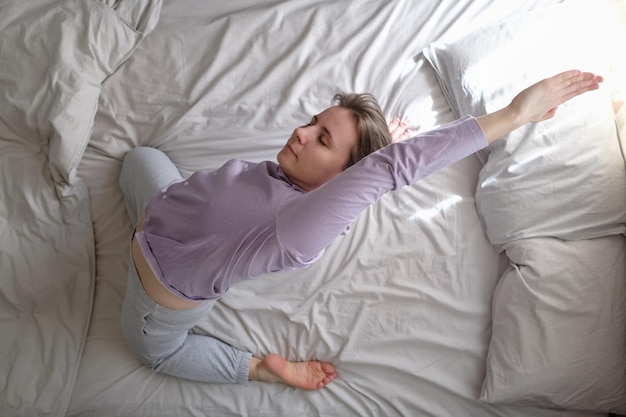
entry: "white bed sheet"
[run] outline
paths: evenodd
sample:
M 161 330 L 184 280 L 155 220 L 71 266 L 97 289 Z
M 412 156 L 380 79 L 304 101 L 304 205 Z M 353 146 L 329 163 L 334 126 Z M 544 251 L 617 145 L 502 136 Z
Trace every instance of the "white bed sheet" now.
M 478 217 L 473 196 L 481 164 L 472 156 L 396 193 L 388 195 L 358 218 L 349 235 L 338 239 L 317 264 L 307 270 L 278 274 L 233 287 L 199 328 L 259 355 L 278 352 L 294 360 L 316 357 L 336 363 L 340 379 L 318 392 L 301 392 L 279 384 L 250 383 L 246 386 L 202 385 L 151 373 L 135 359 L 123 339 L 119 324 L 127 268 L 130 228 L 117 182 L 123 156 L 132 146 L 156 146 L 166 152 L 186 175 L 197 169 L 214 169 L 233 157 L 252 160 L 273 159 L 292 129 L 326 107 L 336 91 L 369 91 L 378 96 L 388 117 L 402 115 L 419 131 L 450 121 L 453 116 L 440 91 L 434 75 L 419 53 L 429 42 L 511 14 L 556 1 L 503 2 L 494 0 L 446 1 L 257 1 L 212 2 L 176 0 L 164 3 L 159 24 L 123 67 L 104 83 L 93 135 L 77 173 L 89 185 L 96 246 L 96 295 L 92 320 L 68 416 L 418 416 L 589 416 L 573 411 L 491 405 L 479 402 L 490 335 L 492 294 L 507 261 L 488 243 Z

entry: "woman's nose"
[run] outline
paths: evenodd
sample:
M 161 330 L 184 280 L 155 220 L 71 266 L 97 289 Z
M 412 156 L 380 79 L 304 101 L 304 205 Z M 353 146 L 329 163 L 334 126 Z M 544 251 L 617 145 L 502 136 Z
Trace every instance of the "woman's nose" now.
M 299 143 L 301 144 L 305 144 L 308 140 L 309 133 L 306 128 L 306 127 L 302 126 L 304 127 L 298 127 L 296 130 L 296 137 Z

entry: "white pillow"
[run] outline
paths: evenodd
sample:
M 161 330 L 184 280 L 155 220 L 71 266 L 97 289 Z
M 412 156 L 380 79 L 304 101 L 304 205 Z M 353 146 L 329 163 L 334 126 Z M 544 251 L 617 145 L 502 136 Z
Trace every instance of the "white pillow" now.
M 66 182 L 79 163 L 90 136 L 99 97 L 101 83 L 127 59 L 147 33 L 153 29 L 159 17 L 161 0 L 135 0 L 111 1 L 112 7 L 103 2 L 91 0 L 53 0 L 30 2 L 11 0 L 3 4 L 0 20 L 0 137 L 48 150 L 53 176 Z
M 480 155 L 485 165 L 481 172 L 476 196 L 478 207 L 490 242 L 498 247 L 514 240 L 533 237 L 553 236 L 565 239 L 584 239 L 626 232 L 626 173 L 614 121 L 607 81 L 601 89 L 575 98 L 560 107 L 554 119 L 538 124 L 529 124 L 510 134 L 506 141 L 497 141 Z M 572 1 L 523 15 L 483 29 L 455 42 L 434 44 L 424 51 L 435 69 L 444 92 L 457 115 L 472 114 L 476 116 L 502 108 L 522 89 L 542 79 L 568 69 L 589 70 L 609 77 L 608 42 L 602 23 L 602 2 L 594 3 L 594 7 Z
M 492 403 L 507 403 L 519 405 L 537 405 L 589 411 L 626 413 L 626 303 L 626 239 L 618 235 L 589 240 L 565 241 L 553 238 L 535 238 L 504 245 L 512 264 L 502 277 L 494 297 L 492 317 L 492 337 L 488 351 L 487 372 L 480 400 Z
M 625 412 L 626 302 L 623 236 L 626 220 L 626 173 L 608 90 L 606 85 L 599 90 L 576 98 L 560 107 L 554 119 L 536 125 L 530 124 L 497 141 L 478 155 L 484 163 L 476 193 L 477 207 L 490 241 L 499 250 L 506 250 L 512 265 L 494 296 L 493 329 L 487 364 L 487 373 L 481 397 L 484 401 L 608 412 Z M 605 2 L 569 1 L 497 23 L 457 40 L 430 45 L 424 52 L 434 69 L 449 104 L 458 116 L 465 114 L 479 115 L 502 108 L 522 89 L 539 80 L 565 70 L 576 68 L 609 76 L 608 42 L 604 25 Z

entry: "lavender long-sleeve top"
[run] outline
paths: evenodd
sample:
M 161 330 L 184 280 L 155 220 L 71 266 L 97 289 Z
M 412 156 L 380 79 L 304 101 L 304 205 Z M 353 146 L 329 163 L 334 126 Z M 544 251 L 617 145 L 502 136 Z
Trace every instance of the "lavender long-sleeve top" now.
M 383 194 L 409 184 L 467 156 L 486 146 L 487 141 L 475 118 L 467 116 L 440 128 L 388 146 L 366 157 L 319 188 L 306 193 L 290 182 L 278 164 L 271 162 L 253 163 L 233 159 L 216 171 L 198 171 L 184 181 L 177 182 L 151 198 L 146 209 L 143 231 L 137 233 L 137 238 L 144 256 L 158 280 L 175 295 L 187 300 L 211 299 L 221 296 L 234 284 L 268 273 L 309 266 L 321 256 L 328 245 L 349 226 L 366 207 L 376 202 Z

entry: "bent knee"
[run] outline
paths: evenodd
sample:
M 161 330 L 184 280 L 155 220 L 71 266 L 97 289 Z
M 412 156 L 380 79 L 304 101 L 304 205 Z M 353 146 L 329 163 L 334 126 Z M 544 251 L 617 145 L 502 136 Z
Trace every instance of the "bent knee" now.
M 136 178 L 139 171 L 142 170 L 145 165 L 155 158 L 160 158 L 165 154 L 157 149 L 149 147 L 136 147 L 127 152 L 123 158 L 122 167 L 119 179 L 119 185 L 125 192 L 125 188 L 132 182 L 133 178 Z
M 150 345 L 142 341 L 135 337 L 126 337 L 127 344 L 134 355 L 141 363 L 151 369 L 152 371 L 157 372 L 158 370 L 158 366 L 166 359 L 167 355 L 155 353 L 153 349 L 150 349 Z
M 173 338 L 169 336 L 157 336 L 148 334 L 140 328 L 129 324 L 124 321 L 122 325 L 123 334 L 128 345 L 133 354 L 140 360 L 142 364 L 148 367 L 155 372 L 160 372 L 160 365 L 180 349 L 181 343 L 179 338 Z

